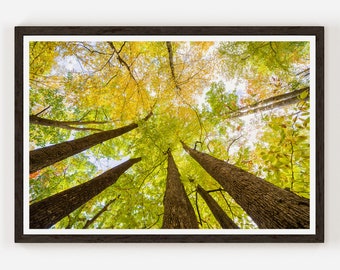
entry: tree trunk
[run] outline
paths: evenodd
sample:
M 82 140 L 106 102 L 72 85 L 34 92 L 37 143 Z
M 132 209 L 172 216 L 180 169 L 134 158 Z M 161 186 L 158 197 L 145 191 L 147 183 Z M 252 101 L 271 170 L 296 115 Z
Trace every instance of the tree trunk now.
M 167 175 L 165 196 L 163 201 L 164 205 L 164 211 L 163 222 L 162 229 L 193 229 L 198 228 L 198 224 L 194 210 L 188 198 L 183 185 L 181 182 L 180 175 L 177 168 L 174 160 L 169 149 L 168 154 L 168 162 Z
M 30 206 L 30 229 L 36 229 L 49 228 L 57 222 L 97 195 L 116 182 L 121 175 L 134 164 L 140 161 L 142 158 L 134 158 L 136 159 L 131 159 L 111 169 L 87 182 L 51 196 L 38 202 L 34 203 Z
M 309 99 L 309 94 L 306 98 L 302 99 L 298 96 L 304 92 L 309 91 L 309 87 L 304 87 L 306 88 L 299 89 L 292 92 L 287 93 L 268 98 L 268 99 L 263 100 L 256 103 L 239 109 L 228 113 L 228 118 L 234 118 L 266 111 L 276 108 L 282 107 L 297 103 L 300 101 Z
M 70 141 L 68 141 L 54 145 L 45 147 L 38 149 L 30 151 L 30 173 L 35 172 L 43 168 L 74 155 L 79 153 L 93 146 L 113 138 L 117 137 L 126 133 L 138 127 L 138 123 L 134 123 L 117 129 L 105 131 L 97 133 L 81 138 Z M 144 119 L 146 121 L 152 116 L 152 112 L 147 115 Z
M 260 228 L 269 229 L 286 229 L 309 228 L 309 200 L 293 193 L 280 188 L 256 176 L 228 163 L 190 148 L 182 142 L 184 149 L 220 184 L 247 213 Z
M 108 123 L 108 121 L 60 121 L 43 118 L 39 117 L 35 115 L 31 115 L 29 116 L 30 124 L 35 124 L 39 125 L 48 126 L 66 129 L 71 130 L 77 130 L 90 131 L 88 130 L 97 131 L 102 131 L 102 130 L 94 128 L 78 127 L 74 127 L 77 126 L 93 124 L 101 124 Z
M 260 101 L 250 105 L 241 108 L 238 110 L 247 110 L 251 108 L 259 107 L 260 105 L 273 103 L 279 101 L 285 100 L 291 98 L 296 97 L 300 95 L 304 92 L 307 91 L 309 92 L 309 87 L 305 87 L 300 89 L 299 89 L 286 93 L 274 96 L 271 97 Z
M 223 210 L 208 192 L 203 189 L 199 184 L 197 187 L 197 191 L 205 201 L 216 219 L 219 223 L 223 229 L 239 229 L 239 227 L 235 224 L 233 220 L 229 218 L 225 211 Z

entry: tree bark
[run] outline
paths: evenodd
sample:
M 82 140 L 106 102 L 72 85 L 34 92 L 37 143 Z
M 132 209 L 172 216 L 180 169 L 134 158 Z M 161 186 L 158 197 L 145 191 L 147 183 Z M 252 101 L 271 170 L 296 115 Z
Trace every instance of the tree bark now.
M 138 127 L 138 123 L 131 123 L 131 124 L 117 129 L 105 131 L 97 133 L 81 138 L 70 141 L 65 142 L 50 146 L 45 147 L 30 151 L 30 173 L 35 172 L 43 168 L 74 155 L 79 153 L 93 146 L 113 138 L 117 137 L 126 133 Z M 147 120 L 152 116 L 152 112 L 142 120 Z
M 260 101 L 255 103 L 248 106 L 243 107 L 238 110 L 248 110 L 248 109 L 257 107 L 264 104 L 267 104 L 279 101 L 285 100 L 291 98 L 296 97 L 303 93 L 303 92 L 308 91 L 309 93 L 309 87 L 306 87 L 299 89 L 286 93 L 274 96 L 271 97 Z
M 174 160 L 169 149 L 168 154 L 168 162 L 167 175 L 165 196 L 163 201 L 164 205 L 164 212 L 162 229 L 193 229 L 198 228 L 198 224 L 194 210 L 188 198 L 183 185 L 181 182 L 180 175 L 177 168 Z
M 30 229 L 38 229 L 49 228 L 60 220 L 97 195 L 116 182 L 121 175 L 134 164 L 140 161 L 142 158 L 134 158 L 136 159 L 131 159 L 111 169 L 87 182 L 51 196 L 38 202 L 34 203 L 30 206 Z
M 108 123 L 108 121 L 60 121 L 43 118 L 39 117 L 35 115 L 31 115 L 29 116 L 30 124 L 35 124 L 39 125 L 48 126 L 66 129 L 71 130 L 83 130 L 102 131 L 102 130 L 94 128 L 78 127 L 74 127 L 77 126 L 93 124 L 101 124 Z
M 223 229 L 239 229 L 239 228 L 234 222 L 232 219 L 230 219 L 226 213 L 213 198 L 212 196 L 199 185 L 197 187 L 197 191 L 205 201 L 212 213 Z
M 282 107 L 297 103 L 300 101 L 309 99 L 309 95 L 304 99 L 299 98 L 299 95 L 306 91 L 309 91 L 309 87 L 305 87 L 305 88 L 300 89 L 287 93 L 268 98 L 268 99 L 263 100 L 256 103 L 239 109 L 234 111 L 232 111 L 227 114 L 228 118 L 235 118 L 266 111 L 276 108 Z
M 189 148 L 186 144 L 182 142 L 183 148 L 220 184 L 247 213 L 260 228 L 269 229 L 288 229 L 309 228 L 309 200 L 293 193 L 280 188 L 254 175 L 228 163 L 196 150 Z

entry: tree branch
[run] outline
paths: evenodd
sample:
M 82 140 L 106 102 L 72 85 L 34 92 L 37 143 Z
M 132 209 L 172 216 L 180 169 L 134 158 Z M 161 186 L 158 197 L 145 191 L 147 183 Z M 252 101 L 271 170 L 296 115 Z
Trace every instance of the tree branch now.
M 89 220 L 88 219 L 83 228 L 83 229 L 87 229 L 90 225 L 94 223 L 96 219 L 106 211 L 107 211 L 108 207 L 120 197 L 120 195 L 117 196 L 117 197 L 109 201 L 98 213 Z
M 240 136 L 232 140 L 228 146 L 226 151 L 228 155 L 227 163 L 228 162 L 229 162 L 230 155 L 229 154 L 230 149 L 233 144 L 243 136 L 244 135 L 240 135 Z
M 198 198 L 197 193 L 198 193 L 196 189 L 195 196 L 195 205 L 196 207 L 199 220 L 198 224 L 199 223 L 202 227 L 202 220 L 199 209 L 198 204 Z
M 56 127 L 69 130 L 73 130 L 94 131 L 103 131 L 100 129 L 95 128 L 77 127 L 73 127 L 75 126 L 93 124 L 104 124 L 109 122 L 107 121 L 60 121 L 42 118 L 35 115 L 30 115 L 30 124 L 34 124 L 46 126 Z
M 181 99 L 183 103 L 193 110 L 196 116 L 200 126 L 200 136 L 199 141 L 202 142 L 203 130 L 204 128 L 204 130 L 207 135 L 207 131 L 203 125 L 199 114 L 196 108 L 187 102 L 185 100 L 180 94 L 181 93 L 177 92 L 176 93 Z
M 173 59 L 173 53 L 172 46 L 171 42 L 167 41 L 169 42 L 166 42 L 166 44 L 168 52 L 169 57 L 169 61 L 171 72 L 172 78 L 174 82 L 177 89 L 180 90 L 181 90 L 180 86 L 178 84 L 176 79 L 174 66 Z
M 147 229 L 151 229 L 152 227 L 158 223 L 161 216 L 165 214 L 163 213 L 156 215 L 158 216 L 156 221 L 152 224 L 147 227 Z
M 144 183 L 147 178 L 158 168 L 161 164 L 167 160 L 167 156 L 166 158 L 164 158 L 161 162 L 157 164 L 152 168 L 150 170 L 147 174 L 143 179 L 141 182 L 141 183 L 138 188 L 138 190 L 140 190 Z
M 138 83 L 133 74 L 131 70 L 129 65 L 121 58 L 120 53 L 122 49 L 125 44 L 123 44 L 123 45 L 119 51 L 118 52 L 113 43 L 114 42 L 108 42 L 109 45 L 116 55 L 117 57 L 117 59 L 121 65 L 125 66 L 125 67 L 128 71 L 131 77 L 135 82 L 138 86 Z
M 50 105 L 48 106 L 41 111 L 34 115 L 37 116 L 49 109 L 51 106 Z

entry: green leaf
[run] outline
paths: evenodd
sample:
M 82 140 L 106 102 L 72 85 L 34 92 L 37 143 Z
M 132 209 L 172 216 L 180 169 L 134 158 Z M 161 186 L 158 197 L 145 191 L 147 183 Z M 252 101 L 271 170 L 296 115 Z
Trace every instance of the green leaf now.
M 299 95 L 300 100 L 301 99 L 302 100 L 306 99 L 309 95 L 309 91 L 307 90 L 303 92 Z

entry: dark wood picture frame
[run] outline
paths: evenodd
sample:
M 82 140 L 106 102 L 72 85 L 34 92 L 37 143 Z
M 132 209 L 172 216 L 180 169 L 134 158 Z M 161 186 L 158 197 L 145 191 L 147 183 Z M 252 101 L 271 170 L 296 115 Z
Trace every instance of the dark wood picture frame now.
M 216 243 L 245 243 L 256 242 L 260 243 L 269 242 L 292 242 L 319 243 L 324 241 L 324 28 L 319 26 L 297 27 L 107 27 L 39 27 L 21 26 L 15 28 L 15 242 L 40 242 L 126 242 L 147 243 L 172 242 L 201 243 L 205 242 Z M 74 36 L 99 36 L 103 35 L 142 36 L 164 35 L 171 36 L 205 36 L 226 36 L 230 35 L 239 36 L 315 36 L 315 68 L 316 72 L 315 79 L 315 143 L 315 197 L 315 233 L 311 234 L 218 234 L 178 234 L 176 230 L 170 234 L 101 234 L 100 229 L 97 234 L 25 234 L 24 229 L 24 165 L 24 65 L 24 36 L 63 36 L 65 35 Z

